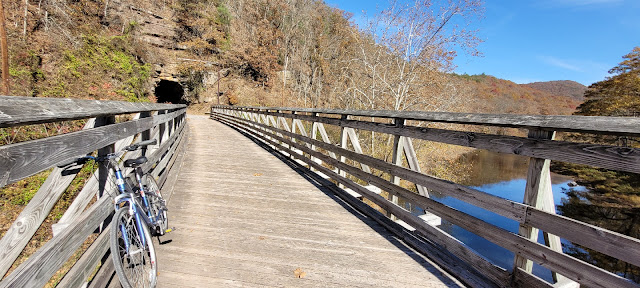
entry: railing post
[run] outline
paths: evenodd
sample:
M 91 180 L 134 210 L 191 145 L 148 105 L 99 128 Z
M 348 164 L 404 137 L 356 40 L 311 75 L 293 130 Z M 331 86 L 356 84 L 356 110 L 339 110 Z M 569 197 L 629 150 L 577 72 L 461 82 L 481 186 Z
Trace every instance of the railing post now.
M 318 124 L 315 120 L 312 122 L 311 133 L 311 139 L 316 140 L 317 135 L 318 131 Z M 316 158 L 312 156 L 311 157 L 311 161 L 318 163 L 319 160 Z M 313 112 L 312 115 L 314 118 L 319 116 L 319 113 L 315 112 Z M 311 145 L 311 150 L 316 151 L 316 147 L 315 145 Z M 313 170 L 311 166 L 309 168 Z
M 106 184 L 109 178 L 109 170 L 108 163 L 100 163 L 99 168 L 98 178 L 99 182 L 98 186 L 99 188 L 97 198 L 99 198 L 103 196 L 105 192 Z M 105 126 L 116 123 L 115 116 L 104 116 L 102 117 L 97 117 L 95 121 L 95 127 Z M 115 151 L 115 142 L 98 150 L 98 156 L 102 156 L 106 155 Z
M 110 171 L 108 163 L 104 162 L 99 164 L 98 169 L 98 192 L 95 199 L 99 199 L 104 196 L 107 188 L 107 181 L 109 181 L 110 175 Z M 95 121 L 95 127 L 105 126 L 116 123 L 115 116 L 104 116 L 102 117 L 97 117 Z M 97 156 L 103 156 L 115 152 L 115 142 L 111 144 L 102 148 L 97 151 Z M 105 223 L 101 223 L 98 229 L 101 233 L 103 231 Z
M 140 136 L 141 136 L 141 139 L 139 140 L 143 141 L 150 140 L 151 138 L 151 129 L 149 130 L 143 131 Z M 145 111 L 140 113 L 140 119 L 145 118 L 151 117 L 151 112 L 149 111 Z M 142 154 L 143 155 L 147 155 L 148 146 L 145 146 L 141 148 Z
M 417 172 L 421 172 L 421 170 L 418 159 L 417 155 L 413 146 L 411 138 L 403 137 L 404 139 L 404 150 L 407 161 L 410 169 Z M 423 186 L 415 184 L 415 186 L 418 192 L 421 196 L 429 197 L 428 189 Z
M 392 162 L 394 165 L 402 166 L 402 156 L 404 145 L 402 145 L 402 136 L 398 135 L 394 135 Z M 395 127 L 400 128 L 404 127 L 406 120 L 401 118 L 395 118 L 394 123 Z M 400 185 L 400 178 L 395 175 L 391 175 L 391 182 L 396 185 Z M 397 205 L 398 203 L 398 197 L 394 195 L 390 194 L 388 196 L 388 200 Z M 387 217 L 388 217 L 395 221 L 396 217 L 389 212 L 387 212 Z
M 344 149 L 347 149 L 347 145 L 348 133 L 345 126 L 341 125 L 340 147 Z M 346 177 L 346 172 L 343 170 L 339 169 L 339 175 L 343 177 Z M 345 163 L 346 159 L 345 155 L 341 155 L 340 158 L 340 162 Z M 341 115 L 341 120 L 344 120 L 343 121 L 348 119 L 348 115 L 344 114 Z M 344 185 L 340 184 L 339 185 L 340 188 L 344 188 Z
M 158 145 L 161 145 L 165 139 L 165 135 L 166 125 L 165 123 L 161 123 L 160 125 L 159 123 L 158 138 Z M 166 114 L 167 112 L 167 110 L 159 110 L 157 114 L 159 115 Z
M 401 140 L 403 137 L 399 135 L 394 135 L 393 149 L 393 153 L 392 160 L 395 165 L 401 166 L 402 160 L 403 145 L 401 145 Z M 394 126 L 400 129 L 405 126 L 405 119 L 399 118 L 394 118 Z M 400 180 L 396 175 L 392 175 L 390 180 L 397 185 L 399 184 Z M 397 197 L 395 201 L 391 201 L 397 204 Z
M 276 114 L 275 118 L 274 115 L 268 115 L 267 120 L 268 118 L 269 125 L 275 129 L 279 129 L 280 128 L 279 121 Z M 279 141 L 275 141 L 281 146 L 284 146 L 284 143 L 282 141 L 278 140 Z M 277 132 L 276 135 L 280 137 L 284 137 L 282 133 Z M 276 150 L 278 150 L 284 153 L 283 149 L 279 147 L 276 147 Z M 276 111 L 271 113 L 278 113 L 278 111 L 273 110 Z
M 268 108 L 261 112 L 263 112 L 266 114 L 261 114 L 259 115 L 263 125 L 268 126 L 270 126 L 271 125 L 267 113 L 269 113 L 269 112 Z M 264 127 L 263 129 L 267 134 L 270 129 L 266 127 Z M 270 145 L 273 149 L 277 150 L 277 147 L 275 146 Z M 270 136 L 267 136 L 268 139 L 273 140 L 274 138 Z
M 531 157 L 530 159 L 523 203 L 544 211 L 555 214 L 556 212 L 553 196 L 550 169 L 550 160 Z M 519 230 L 519 234 L 533 242 L 538 242 L 539 229 L 525 224 L 520 224 Z M 543 231 L 546 245 L 558 252 L 562 252 L 561 242 L 558 236 L 547 233 Z M 555 136 L 555 131 L 535 130 L 530 130 L 528 134 L 529 138 L 545 140 L 553 140 Z M 515 268 L 520 268 L 528 273 L 532 273 L 532 261 L 516 254 L 514 264 Z M 566 279 L 561 275 L 552 271 L 552 278 L 557 282 Z
M 296 128 L 297 130 L 295 119 L 293 115 L 292 117 L 291 129 L 291 133 L 296 133 Z M 296 115 L 296 111 L 292 111 L 291 114 L 294 115 Z M 293 139 L 292 137 L 292 141 L 297 143 L 296 139 Z
M 168 129 L 167 138 L 168 140 L 173 134 L 175 127 L 174 119 L 173 118 L 168 121 L 167 122 Z M 177 110 L 174 109 L 166 111 L 169 113 L 171 113 Z

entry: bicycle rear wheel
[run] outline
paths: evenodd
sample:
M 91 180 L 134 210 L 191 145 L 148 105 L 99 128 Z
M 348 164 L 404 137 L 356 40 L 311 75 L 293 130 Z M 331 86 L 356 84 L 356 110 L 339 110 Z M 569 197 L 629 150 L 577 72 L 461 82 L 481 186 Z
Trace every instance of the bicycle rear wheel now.
M 156 286 L 157 278 L 157 265 L 155 252 L 151 236 L 147 227 L 146 223 L 139 223 L 142 225 L 137 225 L 136 219 L 127 206 L 121 208 L 115 213 L 111 227 L 110 236 L 110 242 L 111 254 L 115 269 L 121 284 L 125 288 L 135 287 L 136 288 L 151 288 Z M 142 232 L 138 227 L 142 227 Z
M 151 231 L 153 236 L 160 236 L 165 234 L 165 232 L 168 228 L 168 221 L 166 204 L 163 198 L 160 190 L 156 180 L 149 174 L 145 174 L 142 178 L 142 182 L 145 188 L 146 195 L 149 202 L 149 208 L 152 216 L 157 225 L 155 231 Z

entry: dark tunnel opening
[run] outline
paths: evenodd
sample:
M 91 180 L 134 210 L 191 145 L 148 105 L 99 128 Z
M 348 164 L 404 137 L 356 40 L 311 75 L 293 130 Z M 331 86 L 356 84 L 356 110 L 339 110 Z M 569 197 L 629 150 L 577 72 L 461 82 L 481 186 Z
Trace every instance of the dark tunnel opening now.
M 177 82 L 168 80 L 162 80 L 158 82 L 158 83 L 155 89 L 155 94 L 158 103 L 188 104 L 183 98 L 184 92 L 183 88 L 181 84 Z

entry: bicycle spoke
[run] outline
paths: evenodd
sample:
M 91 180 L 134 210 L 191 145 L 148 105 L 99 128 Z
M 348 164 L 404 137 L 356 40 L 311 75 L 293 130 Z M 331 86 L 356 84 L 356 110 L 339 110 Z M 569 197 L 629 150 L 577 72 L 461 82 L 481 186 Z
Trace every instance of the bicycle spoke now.
M 139 231 L 135 218 L 127 211 L 127 208 L 121 208 L 116 214 L 115 222 L 124 229 L 117 229 L 115 234 L 118 238 L 117 243 L 119 259 L 115 259 L 120 263 L 115 270 L 122 274 L 121 282 L 128 282 L 122 287 L 151 287 L 155 282 L 156 265 L 154 262 L 155 257 L 152 253 L 151 249 L 151 238 L 146 229 Z M 143 245 L 141 236 L 146 238 L 146 245 Z M 129 242 L 129 248 L 127 253 L 125 242 Z

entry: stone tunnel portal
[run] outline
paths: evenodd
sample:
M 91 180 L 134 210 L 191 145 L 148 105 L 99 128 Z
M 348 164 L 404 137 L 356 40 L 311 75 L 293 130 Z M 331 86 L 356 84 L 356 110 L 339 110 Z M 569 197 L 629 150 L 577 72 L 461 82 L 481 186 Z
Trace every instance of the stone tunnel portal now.
M 165 80 L 160 80 L 157 85 L 155 89 L 155 94 L 158 103 L 186 104 L 188 102 L 183 99 L 184 94 L 184 90 L 181 84 L 175 81 Z

